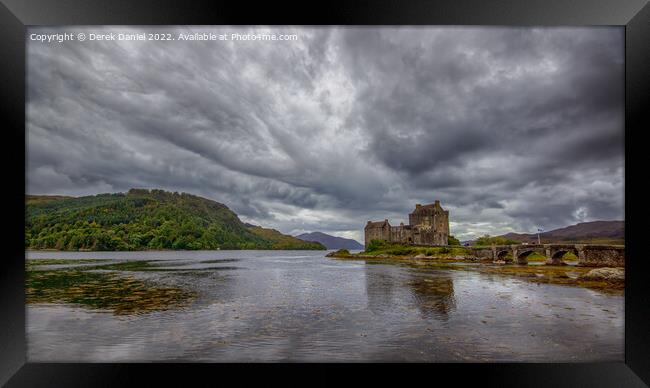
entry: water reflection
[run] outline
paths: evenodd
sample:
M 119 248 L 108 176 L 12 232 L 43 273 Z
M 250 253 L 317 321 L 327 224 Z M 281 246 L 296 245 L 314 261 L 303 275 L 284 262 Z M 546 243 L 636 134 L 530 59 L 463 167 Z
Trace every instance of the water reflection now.
M 368 308 L 374 313 L 378 315 L 394 314 L 400 310 L 394 307 L 400 306 L 407 311 L 411 306 L 417 308 L 423 318 L 433 318 L 446 321 L 451 313 L 456 309 L 456 301 L 454 295 L 454 284 L 451 272 L 446 270 L 436 271 L 426 271 L 419 269 L 406 268 L 387 264 L 372 264 L 365 267 L 365 278 L 366 292 L 368 299 Z
M 385 265 L 366 265 L 365 270 L 365 284 L 369 310 L 376 314 L 380 315 L 392 311 L 392 307 L 400 300 L 395 300 L 396 297 L 395 292 L 397 288 L 401 286 L 402 281 L 398 279 L 401 272 L 398 268 Z
M 225 251 L 221 252 L 39 252 L 33 263 L 28 262 L 28 269 L 37 276 L 30 277 L 27 316 L 28 359 L 32 362 L 65 361 L 136 361 L 159 360 L 224 361 L 539 361 L 552 362 L 583 361 L 621 361 L 623 353 L 623 297 L 595 292 L 581 288 L 533 283 L 503 276 L 493 276 L 474 272 L 332 260 L 320 252 Z M 179 297 L 168 290 L 180 290 L 195 296 L 183 305 L 165 302 Z M 89 257 L 107 260 L 94 269 Z M 70 271 L 74 275 L 62 277 L 63 271 Z
M 456 302 L 454 294 L 454 284 L 453 279 L 447 271 L 439 271 L 438 273 L 424 274 L 413 271 L 412 273 L 413 279 L 407 282 L 413 293 L 414 300 L 424 318 L 431 317 L 445 321 L 449 319 L 449 314 L 456 309 Z

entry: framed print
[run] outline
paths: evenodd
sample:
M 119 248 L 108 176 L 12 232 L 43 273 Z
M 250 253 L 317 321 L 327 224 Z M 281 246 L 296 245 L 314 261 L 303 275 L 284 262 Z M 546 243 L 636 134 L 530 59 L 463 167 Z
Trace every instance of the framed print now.
M 249 367 L 279 379 L 299 369 L 328 376 L 319 369 L 404 368 L 404 373 L 446 375 L 462 381 L 511 386 L 643 386 L 648 383 L 647 267 L 641 251 L 645 202 L 640 184 L 646 123 L 649 8 L 644 1 L 577 3 L 568 8 L 560 2 L 407 4 L 383 0 L 365 4 L 318 4 L 318 14 L 301 5 L 273 4 L 80 2 L 5 2 L 1 9 L 4 60 L 1 71 L 7 171 L 7 253 L 2 270 L 2 382 L 10 386 L 142 384 L 152 373 L 179 384 L 187 376 L 210 378 L 215 372 L 250 376 Z

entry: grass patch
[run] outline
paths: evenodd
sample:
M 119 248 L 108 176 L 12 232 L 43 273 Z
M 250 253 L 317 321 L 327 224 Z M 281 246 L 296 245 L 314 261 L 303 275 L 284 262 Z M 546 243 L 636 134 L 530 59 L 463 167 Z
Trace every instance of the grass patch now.
M 355 258 L 356 256 L 351 254 L 347 249 L 339 249 L 339 250 L 332 252 L 328 253 L 325 257 L 345 258 Z
M 537 252 L 531 252 L 526 258 L 527 261 L 530 262 L 545 262 L 546 260 L 546 256 L 541 254 Z
M 563 261 L 578 261 L 579 259 L 575 254 L 571 252 L 567 252 L 562 258 Z
M 424 255 L 428 257 L 439 257 L 441 258 L 459 256 L 470 256 L 472 252 L 469 248 L 458 246 L 451 246 L 429 247 L 407 245 L 374 240 L 369 245 L 365 251 L 355 254 L 351 254 L 351 256 L 364 257 L 368 257 L 372 256 L 377 257 L 393 256 L 398 257 L 411 257 L 419 255 Z

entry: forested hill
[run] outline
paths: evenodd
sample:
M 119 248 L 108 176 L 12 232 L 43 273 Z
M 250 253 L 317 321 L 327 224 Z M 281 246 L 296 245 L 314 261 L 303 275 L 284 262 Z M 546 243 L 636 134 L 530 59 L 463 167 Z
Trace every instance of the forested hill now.
M 196 250 L 233 249 L 326 249 L 321 244 L 303 241 L 271 229 L 249 226 L 243 223 L 234 212 L 221 203 L 185 193 L 175 193 L 158 190 L 131 189 L 128 193 L 102 194 L 75 198 L 58 196 L 26 196 L 25 248 L 33 249 L 86 250 L 114 250 L 181 249 Z

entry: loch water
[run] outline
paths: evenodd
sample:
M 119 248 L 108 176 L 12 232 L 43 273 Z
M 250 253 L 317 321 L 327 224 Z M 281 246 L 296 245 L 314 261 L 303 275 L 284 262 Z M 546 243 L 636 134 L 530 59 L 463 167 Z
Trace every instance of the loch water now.
M 116 276 L 153 287 L 165 287 L 182 290 L 190 295 L 187 300 L 158 309 L 134 310 L 117 310 L 115 306 L 103 307 L 63 298 L 27 303 L 26 324 L 28 362 L 128 362 L 151 361 L 224 362 L 329 361 L 504 362 L 567 362 L 624 361 L 624 296 L 572 286 L 534 283 L 511 277 L 468 271 L 337 260 L 325 257 L 326 251 L 194 251 L 134 252 L 30 252 L 26 253 L 33 272 L 89 269 L 92 273 Z M 54 265 L 37 265 L 43 259 L 105 259 L 100 262 L 69 261 Z M 143 261 L 152 265 L 144 268 L 113 266 L 128 261 Z M 127 295 L 125 301 L 138 297 Z

